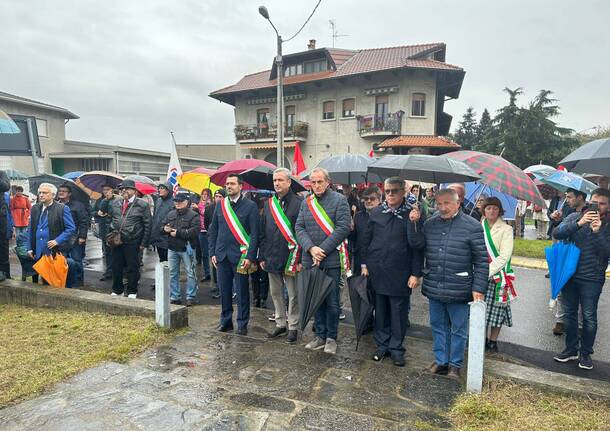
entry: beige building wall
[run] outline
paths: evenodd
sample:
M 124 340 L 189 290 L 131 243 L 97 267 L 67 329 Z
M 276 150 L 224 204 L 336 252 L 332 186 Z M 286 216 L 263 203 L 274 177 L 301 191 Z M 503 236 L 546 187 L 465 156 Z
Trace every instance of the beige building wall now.
M 371 81 L 364 78 L 349 78 L 343 83 L 337 80 L 322 81 L 321 87 L 309 83 L 304 89 L 305 99 L 285 102 L 285 106 L 295 105 L 295 120 L 308 122 L 308 135 L 305 142 L 300 145 L 307 168 L 312 167 L 319 161 L 329 156 L 344 153 L 352 153 L 367 154 L 371 149 L 373 144 L 383 141 L 387 136 L 361 137 L 358 128 L 358 120 L 354 117 L 342 118 L 342 103 L 344 99 L 355 98 L 355 115 L 369 115 L 375 113 L 375 95 L 365 95 L 365 89 L 389 87 L 398 87 L 398 92 L 388 94 L 389 112 L 404 111 L 401 124 L 401 135 L 435 135 L 436 97 L 436 79 L 433 72 L 423 71 L 402 71 L 395 74 L 390 72 L 375 74 Z M 276 124 L 276 103 L 249 105 L 245 96 L 236 97 L 235 114 L 235 125 L 256 125 L 257 110 L 265 108 L 269 109 L 271 123 Z M 411 112 L 412 93 L 424 93 L 426 97 L 426 115 L 422 117 L 412 117 Z M 254 150 L 245 148 L 237 142 L 237 157 L 241 158 L 248 154 L 261 159 L 277 151 L 275 149 Z M 329 120 L 322 119 L 322 106 L 325 101 L 335 101 L 335 119 Z M 293 149 L 285 149 L 285 156 L 292 163 Z

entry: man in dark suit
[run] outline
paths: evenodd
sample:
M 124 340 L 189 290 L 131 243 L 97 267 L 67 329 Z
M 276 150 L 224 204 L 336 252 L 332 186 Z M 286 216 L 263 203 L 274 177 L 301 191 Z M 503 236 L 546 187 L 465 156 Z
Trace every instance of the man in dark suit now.
M 69 252 L 69 256 L 74 260 L 75 280 L 75 286 L 82 286 L 84 283 L 84 275 L 83 260 L 85 256 L 86 241 L 90 222 L 90 217 L 89 212 L 83 203 L 72 199 L 72 189 L 69 184 L 65 183 L 58 188 L 58 197 L 60 202 L 69 208 L 74 222 L 76 226 L 76 237 Z
M 216 207 L 208 233 L 209 239 L 209 253 L 212 263 L 218 272 L 218 280 L 221 296 L 221 312 L 219 330 L 225 332 L 233 329 L 232 315 L 233 311 L 232 300 L 232 290 L 234 282 L 236 287 L 238 312 L 237 321 L 237 335 L 247 335 L 247 327 L 250 315 L 250 303 L 248 281 L 248 273 L 257 255 L 259 226 L 259 214 L 257 206 L 253 201 L 245 198 L 241 195 L 243 183 L 238 175 L 232 174 L 227 177 L 225 184 L 227 195 Z

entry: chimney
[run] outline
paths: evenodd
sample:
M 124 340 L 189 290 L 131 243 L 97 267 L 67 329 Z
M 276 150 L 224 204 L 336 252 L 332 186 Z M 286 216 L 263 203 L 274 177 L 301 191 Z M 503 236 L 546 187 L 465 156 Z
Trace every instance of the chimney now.
M 308 50 L 312 50 L 316 49 L 316 40 L 314 39 L 310 39 L 308 44 L 307 46 Z

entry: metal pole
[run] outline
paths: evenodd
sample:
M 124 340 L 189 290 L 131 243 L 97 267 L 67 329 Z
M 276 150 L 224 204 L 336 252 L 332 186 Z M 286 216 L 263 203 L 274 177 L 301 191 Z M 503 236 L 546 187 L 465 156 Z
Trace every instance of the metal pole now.
M 33 129 L 32 124 L 32 120 L 28 117 L 26 121 L 27 126 L 29 145 L 30 143 L 30 149 L 32 157 L 35 176 L 36 175 L 37 177 L 40 173 L 38 161 L 34 139 Z
M 276 59 L 277 79 L 277 157 L 277 167 L 284 167 L 284 112 L 283 89 L 283 73 L 282 50 L 282 38 L 278 33 L 277 40 L 277 55 Z

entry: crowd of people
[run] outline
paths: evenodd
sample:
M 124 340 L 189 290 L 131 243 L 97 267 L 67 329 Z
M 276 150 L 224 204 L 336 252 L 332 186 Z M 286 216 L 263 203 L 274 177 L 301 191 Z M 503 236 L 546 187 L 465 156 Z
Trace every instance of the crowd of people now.
M 458 377 L 464 361 L 464 351 L 468 336 L 469 301 L 487 302 L 487 351 L 497 352 L 501 327 L 512 326 L 511 300 L 515 295 L 515 276 L 511 266 L 514 236 L 520 236 L 520 226 L 503 220 L 504 208 L 499 198 L 482 196 L 473 208 L 466 209 L 464 184 L 456 183 L 439 190 L 409 184 L 399 177 L 386 178 L 381 189 L 376 184 L 357 191 L 347 185 L 335 188 L 326 169 L 314 168 L 310 174 L 311 192 L 295 192 L 290 171 L 280 167 L 273 172 L 274 194 L 253 198 L 244 193 L 242 177 L 233 173 L 227 177 L 223 188 L 213 193 L 206 188 L 197 195 L 184 190 L 174 191 L 171 184 L 159 184 L 153 207 L 140 195 L 133 180 L 125 179 L 117 192 L 109 185 L 102 187 L 102 197 L 89 208 L 72 198 L 72 185 L 40 184 L 37 203 L 32 206 L 18 186 L 10 199 L 0 204 L 0 232 L 4 233 L 0 249 L 0 276 L 9 278 L 8 241 L 14 235 L 24 243 L 30 260 L 59 251 L 68 259 L 69 271 L 66 287 L 76 287 L 83 284 L 83 262 L 91 215 L 96 220 L 98 235 L 103 241 L 104 269 L 101 280 L 112 280 L 112 295 L 137 298 L 143 250 L 154 246 L 160 262 L 167 262 L 170 269 L 170 302 L 190 306 L 197 303 L 198 288 L 197 263 L 201 262 L 201 281 L 213 281 L 212 297 L 220 299 L 221 308 L 218 329 L 247 335 L 251 305 L 262 306 L 270 294 L 274 309 L 275 326 L 268 338 L 285 337 L 290 344 L 298 341 L 299 315 L 297 274 L 318 267 L 331 281 L 330 291 L 315 314 L 313 326 L 314 337 L 304 348 L 335 354 L 337 350 L 338 326 L 342 310 L 341 290 L 350 275 L 365 277 L 374 300 L 373 336 L 377 349 L 372 359 L 379 362 L 388 356 L 395 366 L 405 366 L 404 340 L 409 326 L 410 296 L 419 287 L 428 300 L 435 361 L 428 367 L 431 373 Z M 574 242 L 582 252 L 577 270 L 562 292 L 555 331 L 566 332 L 566 349 L 553 357 L 560 363 L 578 359 L 580 368 L 591 369 L 597 322 L 597 306 L 610 254 L 610 230 L 607 213 L 610 190 L 598 187 L 589 199 L 580 191 L 568 190 L 563 207 L 554 197 L 539 230 L 546 236 L 547 227 L 554 240 Z M 186 273 L 186 298 L 181 298 L 180 271 Z M 0 192 L 9 192 L 8 179 L 0 173 Z M 582 312 L 582 334 L 578 332 L 579 308 Z M 233 320 L 234 302 L 238 313 Z

